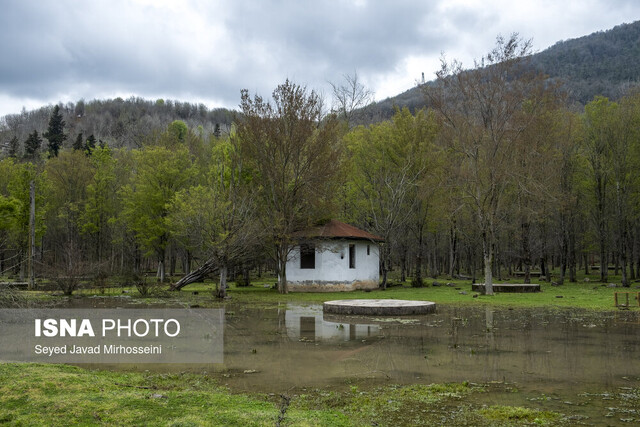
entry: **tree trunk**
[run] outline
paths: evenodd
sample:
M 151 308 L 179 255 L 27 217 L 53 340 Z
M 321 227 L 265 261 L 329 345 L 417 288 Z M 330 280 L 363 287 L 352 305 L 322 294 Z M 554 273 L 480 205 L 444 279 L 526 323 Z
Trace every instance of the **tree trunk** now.
M 455 219 L 450 229 L 450 236 L 449 271 L 449 275 L 452 279 L 454 277 L 455 265 L 456 265 L 457 243 L 457 235 L 456 224 Z
M 387 275 L 389 268 L 389 249 L 388 244 L 382 244 L 380 247 L 381 260 L 382 276 L 382 282 L 379 287 L 384 290 L 387 288 Z
M 243 285 L 246 286 L 250 286 L 251 284 L 250 271 L 248 265 L 245 263 L 243 263 L 242 268 Z
M 165 272 L 164 265 L 164 261 L 165 260 L 161 259 L 158 261 L 158 265 L 157 274 L 156 276 L 160 283 L 164 283 L 165 279 Z
M 216 293 L 216 297 L 221 299 L 226 297 L 227 283 L 227 273 L 228 269 L 225 263 L 220 268 L 220 277 L 219 286 Z
M 492 275 L 493 251 L 491 239 L 489 238 L 489 234 L 486 230 L 482 232 L 483 244 L 483 249 L 484 271 L 484 286 L 486 295 L 494 295 L 493 288 Z
M 588 260 L 588 256 L 585 252 L 585 254 L 583 254 L 585 276 L 590 274 L 589 264 Z
M 206 277 L 209 274 L 217 269 L 217 266 L 213 259 L 208 259 L 202 266 L 195 270 L 185 275 L 184 277 L 174 284 L 170 286 L 170 290 L 179 290 L 189 284 L 196 282 L 202 282 Z
M 29 269 L 28 276 L 29 274 L 28 290 L 34 290 L 35 286 L 35 275 L 34 271 L 35 251 L 36 248 L 35 243 L 35 181 L 30 181 L 30 205 L 29 228 L 29 254 L 28 263 Z
M 405 247 L 402 251 L 402 256 L 400 261 L 401 267 L 401 276 L 400 281 L 405 283 L 406 279 L 406 272 L 407 268 L 406 264 L 407 264 L 406 258 L 407 251 Z
M 636 235 L 635 231 L 633 227 L 629 227 L 630 232 L 629 241 L 629 251 L 628 249 L 629 255 L 629 281 L 632 281 L 636 279 L 635 271 L 635 267 L 634 263 L 636 258 Z
M 21 251 L 20 250 L 19 263 L 19 278 L 21 282 L 24 282 L 25 278 L 25 262 L 23 254 L 25 254 Z
M 278 289 L 280 294 L 288 294 L 288 287 L 286 275 L 286 267 L 288 251 L 288 246 L 287 248 L 283 243 L 276 248 L 277 258 Z
M 175 276 L 176 270 L 176 256 L 175 249 L 172 244 L 172 246 L 170 252 L 170 276 Z
M 530 233 L 530 225 L 528 221 L 524 220 L 521 222 L 522 242 L 522 260 L 524 271 L 524 284 L 531 284 L 531 254 L 529 241 Z
M 412 287 L 423 287 L 424 283 L 422 277 L 422 264 L 423 244 L 423 240 L 424 240 L 422 231 L 420 229 L 418 239 L 418 245 L 416 253 L 415 264 L 415 269 L 412 283 Z
M 568 243 L 569 247 L 568 248 L 568 258 L 569 280 L 571 283 L 575 283 L 577 280 L 577 260 L 576 251 L 575 234 L 572 228 L 570 231 Z

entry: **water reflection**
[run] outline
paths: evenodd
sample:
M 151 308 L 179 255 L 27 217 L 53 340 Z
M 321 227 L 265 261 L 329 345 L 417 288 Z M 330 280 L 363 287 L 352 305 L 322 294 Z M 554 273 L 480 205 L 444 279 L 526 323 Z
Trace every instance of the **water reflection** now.
M 296 340 L 320 342 L 332 342 L 360 340 L 366 339 L 377 338 L 380 333 L 380 326 L 372 324 L 355 323 L 354 319 L 345 318 L 343 322 L 337 321 L 328 321 L 323 318 L 322 306 L 316 305 L 309 306 L 288 304 L 285 314 L 285 320 L 287 335 L 290 339 Z

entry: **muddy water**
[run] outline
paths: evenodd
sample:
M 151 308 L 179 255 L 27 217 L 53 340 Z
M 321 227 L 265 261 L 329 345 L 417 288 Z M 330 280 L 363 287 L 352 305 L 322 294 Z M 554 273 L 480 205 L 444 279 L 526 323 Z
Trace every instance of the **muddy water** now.
M 277 393 L 303 389 L 325 388 L 343 390 L 355 385 L 361 390 L 379 385 L 447 382 L 500 383 L 492 392 L 476 394 L 469 399 L 480 404 L 496 405 L 532 406 L 574 415 L 578 423 L 605 425 L 632 424 L 640 419 L 640 400 L 630 390 L 640 388 L 640 311 L 597 312 L 573 309 L 552 310 L 540 309 L 516 309 L 438 306 L 437 313 L 418 317 L 386 318 L 324 316 L 320 305 L 289 304 L 260 306 L 225 304 L 224 363 L 216 365 L 113 365 L 108 369 L 209 372 L 234 391 Z M 108 299 L 74 301 L 73 306 L 112 307 L 114 303 Z M 124 299 L 115 305 L 134 306 L 135 300 Z
M 638 312 L 597 313 L 574 310 L 553 311 L 543 310 L 513 310 L 490 308 L 439 308 L 436 314 L 413 318 L 392 319 L 324 316 L 320 305 L 290 305 L 260 310 L 238 307 L 227 307 L 225 335 L 225 361 L 222 370 L 227 372 L 229 386 L 249 390 L 283 390 L 293 386 L 306 387 L 368 383 L 422 383 L 460 381 L 483 382 L 498 381 L 528 385 L 544 392 L 558 389 L 614 387 L 636 382 L 640 376 L 640 317 Z

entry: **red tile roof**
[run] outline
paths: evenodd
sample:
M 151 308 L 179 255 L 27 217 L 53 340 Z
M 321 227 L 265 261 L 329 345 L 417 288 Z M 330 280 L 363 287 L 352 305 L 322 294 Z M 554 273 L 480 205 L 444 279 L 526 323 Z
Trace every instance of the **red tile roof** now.
M 354 239 L 375 241 L 382 242 L 384 239 L 348 224 L 336 220 L 332 220 L 323 225 L 317 226 L 295 233 L 295 237 L 316 238 L 339 239 Z

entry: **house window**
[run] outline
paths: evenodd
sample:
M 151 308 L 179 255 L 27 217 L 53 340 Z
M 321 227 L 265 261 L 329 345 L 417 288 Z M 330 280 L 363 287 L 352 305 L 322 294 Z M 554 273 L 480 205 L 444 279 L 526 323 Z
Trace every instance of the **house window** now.
M 356 261 L 355 257 L 356 253 L 355 248 L 355 244 L 350 244 L 349 247 L 349 268 L 351 269 L 355 269 L 356 267 Z
M 368 243 L 367 248 L 367 255 L 370 255 L 370 246 Z
M 300 269 L 315 269 L 315 245 L 311 244 L 300 244 Z

